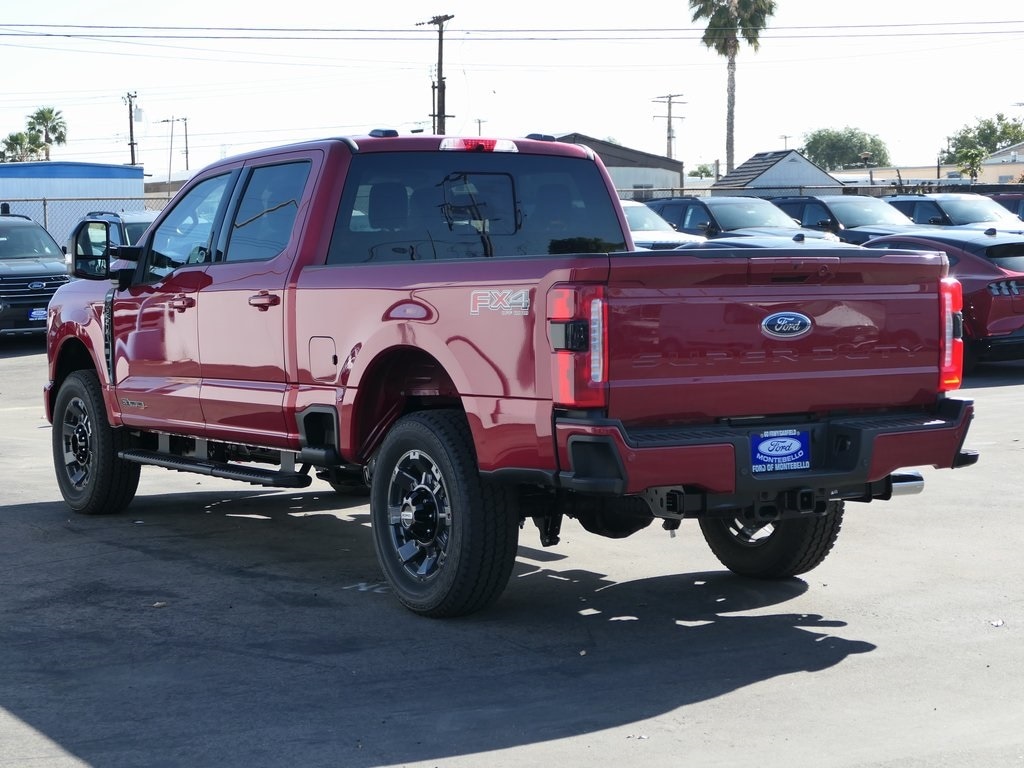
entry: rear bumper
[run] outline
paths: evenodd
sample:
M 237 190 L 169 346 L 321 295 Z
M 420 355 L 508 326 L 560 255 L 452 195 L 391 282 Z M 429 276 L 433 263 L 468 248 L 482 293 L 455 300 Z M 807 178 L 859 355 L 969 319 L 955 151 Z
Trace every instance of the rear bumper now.
M 958 399 L 943 399 L 935 411 L 906 411 L 842 417 L 806 422 L 793 421 L 742 425 L 715 425 L 627 431 L 620 422 L 565 418 L 555 420 L 555 437 L 561 471 L 556 476 L 556 485 L 573 491 L 613 495 L 636 494 L 657 489 L 675 489 L 735 497 L 735 503 L 800 487 L 814 488 L 822 494 L 843 498 L 882 494 L 870 489 L 871 484 L 883 483 L 898 469 L 920 466 L 952 468 L 974 464 L 978 454 L 962 449 L 973 414 L 973 401 Z M 761 430 L 789 428 L 809 431 L 811 443 L 810 468 L 762 474 L 752 472 L 751 441 Z

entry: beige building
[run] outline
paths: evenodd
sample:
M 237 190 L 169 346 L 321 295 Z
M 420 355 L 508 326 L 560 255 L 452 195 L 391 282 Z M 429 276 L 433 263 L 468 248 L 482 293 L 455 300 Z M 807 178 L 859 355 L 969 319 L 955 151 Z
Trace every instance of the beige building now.
M 894 184 L 902 181 L 906 185 L 921 184 L 934 184 L 936 179 L 951 183 L 970 183 L 970 178 L 962 173 L 961 167 L 956 164 L 937 164 L 925 166 L 902 166 L 869 168 L 862 172 L 852 169 L 836 175 L 847 182 L 853 176 L 865 183 L 884 184 Z M 1018 143 L 992 154 L 984 160 L 976 183 L 981 184 L 1001 184 L 1024 183 L 1024 143 Z

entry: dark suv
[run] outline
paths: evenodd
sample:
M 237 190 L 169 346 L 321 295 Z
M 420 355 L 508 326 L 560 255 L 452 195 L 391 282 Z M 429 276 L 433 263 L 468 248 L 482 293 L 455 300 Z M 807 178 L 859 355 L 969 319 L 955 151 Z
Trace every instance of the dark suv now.
M 0 336 L 45 333 L 47 308 L 50 299 L 59 286 L 70 280 L 64 256 L 60 247 L 46 229 L 28 217 L 16 214 L 0 214 Z
M 772 235 L 791 237 L 802 231 L 807 238 L 834 240 L 838 239 L 833 233 L 804 227 L 772 203 L 765 199 L 745 196 L 714 196 L 704 197 L 681 196 L 649 200 L 645 203 L 679 231 L 713 238 L 725 235 Z
M 806 227 L 832 232 L 845 242 L 861 244 L 872 238 L 888 234 L 896 234 L 917 227 L 906 215 L 881 199 L 865 195 L 839 195 L 797 196 L 774 198 L 770 201 Z
M 991 198 L 977 193 L 929 193 L 925 194 L 902 194 L 880 198 L 908 216 L 917 224 L 933 226 L 952 226 L 973 229 L 984 229 L 994 228 L 1000 231 L 1024 232 L 1024 220 Z

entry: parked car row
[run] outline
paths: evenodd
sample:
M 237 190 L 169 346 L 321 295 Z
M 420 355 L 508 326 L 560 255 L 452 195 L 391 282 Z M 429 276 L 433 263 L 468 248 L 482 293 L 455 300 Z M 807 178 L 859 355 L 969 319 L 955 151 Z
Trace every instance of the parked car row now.
M 1024 193 L 1009 193 L 991 197 L 969 193 L 938 193 L 876 197 L 857 195 L 791 196 L 771 199 L 726 197 L 658 199 L 646 202 L 651 209 L 667 216 L 672 224 L 694 234 L 704 233 L 708 241 L 679 247 L 689 249 L 791 247 L 802 240 L 807 247 L 882 248 L 946 252 L 951 272 L 963 285 L 964 303 L 965 371 L 970 371 L 980 362 L 1024 359 L 1024 221 L 1018 213 L 1024 209 Z M 765 203 L 784 213 L 791 225 L 755 227 L 753 212 L 762 210 Z M 801 233 L 818 233 L 819 239 L 809 240 Z M 820 239 L 820 234 L 830 235 L 832 241 Z M 799 234 L 780 237 L 795 230 Z

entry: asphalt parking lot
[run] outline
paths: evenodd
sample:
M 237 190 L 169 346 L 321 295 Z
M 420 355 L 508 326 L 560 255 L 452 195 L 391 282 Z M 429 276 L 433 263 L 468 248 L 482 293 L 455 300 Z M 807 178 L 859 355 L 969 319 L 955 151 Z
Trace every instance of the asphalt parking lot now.
M 388 593 L 374 559 L 364 499 L 337 496 L 322 482 L 300 492 L 269 490 L 147 467 L 130 511 L 114 518 L 70 515 L 55 486 L 40 392 L 46 377 L 42 341 L 0 341 L 0 767 L 281 766 L 366 768 L 370 766 L 755 766 L 1024 768 L 1024 536 L 1020 507 L 1024 421 L 1024 363 L 982 368 L 959 396 L 975 398 L 978 412 L 967 445 L 982 452 L 978 465 L 958 471 L 925 469 L 925 493 L 884 503 L 850 504 L 836 548 L 823 565 L 801 579 L 767 584 L 735 578 L 722 570 L 689 520 L 674 539 L 655 525 L 624 541 L 601 539 L 566 521 L 562 545 L 544 550 L 529 525 L 522 535 L 517 569 L 501 601 L 486 613 L 459 620 L 428 620 L 407 613 Z

